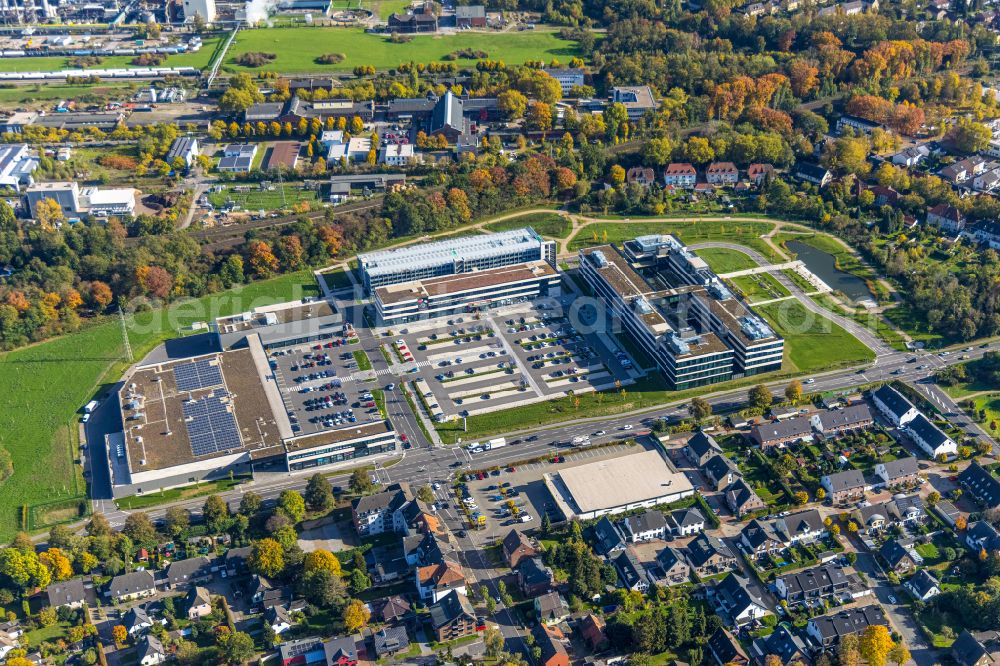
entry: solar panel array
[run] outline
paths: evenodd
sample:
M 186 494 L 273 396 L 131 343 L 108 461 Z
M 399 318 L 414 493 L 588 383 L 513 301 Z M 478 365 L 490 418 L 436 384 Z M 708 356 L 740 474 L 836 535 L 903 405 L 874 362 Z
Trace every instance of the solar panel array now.
M 216 364 L 212 364 L 209 359 L 203 359 L 192 362 L 174 366 L 173 370 L 178 391 L 193 391 L 222 385 L 223 381 L 220 367 Z
M 241 448 L 242 443 L 234 414 L 229 410 L 224 398 L 228 397 L 228 391 L 220 390 L 211 395 L 200 399 L 185 402 L 183 408 L 185 421 L 194 456 L 210 455 L 223 451 Z

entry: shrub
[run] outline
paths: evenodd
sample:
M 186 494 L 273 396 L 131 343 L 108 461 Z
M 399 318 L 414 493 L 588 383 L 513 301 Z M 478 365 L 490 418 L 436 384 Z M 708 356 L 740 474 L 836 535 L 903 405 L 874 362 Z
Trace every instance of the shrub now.
M 247 52 L 238 56 L 234 61 L 241 66 L 256 68 L 267 64 L 276 59 L 276 54 L 260 52 Z
M 341 53 L 329 53 L 318 56 L 315 60 L 316 64 L 331 65 L 338 64 L 344 60 L 346 56 Z
M 167 57 L 165 54 L 149 53 L 147 54 L 140 54 L 131 60 L 131 64 L 139 66 L 157 66 L 163 63 Z

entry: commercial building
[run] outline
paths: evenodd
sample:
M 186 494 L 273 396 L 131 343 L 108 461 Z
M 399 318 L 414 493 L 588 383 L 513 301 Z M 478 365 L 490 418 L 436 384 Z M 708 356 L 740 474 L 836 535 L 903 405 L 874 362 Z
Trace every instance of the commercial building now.
M 580 272 L 608 308 L 610 317 L 620 322 L 626 332 L 660 367 L 672 388 L 680 390 L 781 369 L 784 341 L 760 318 L 723 285 L 703 260 L 691 252 L 673 236 L 649 235 L 626 242 L 621 250 L 609 244 L 580 250 Z
M 542 70 L 550 76 L 558 81 L 561 87 L 563 96 L 567 96 L 574 87 L 579 87 L 585 85 L 585 73 L 583 69 L 577 68 L 546 68 Z
M 630 120 L 636 120 L 642 118 L 647 112 L 654 111 L 659 107 L 651 88 L 647 86 L 629 86 L 612 88 L 611 103 L 619 103 L 624 106 Z
M 644 451 L 607 460 L 602 460 L 544 475 L 544 481 L 567 519 L 576 518 L 585 520 L 676 501 L 694 494 L 693 486 L 685 475 L 672 469 L 657 451 Z
M 244 313 L 218 318 L 211 324 L 211 330 L 215 334 L 218 349 L 225 350 L 247 346 L 247 338 L 258 337 L 263 348 L 267 350 L 305 343 L 331 339 L 348 333 L 341 314 L 329 300 L 311 299 L 260 307 Z
M 503 267 L 384 286 L 374 289 L 377 325 L 392 325 L 464 312 L 472 312 L 535 299 L 541 296 L 559 297 L 561 280 L 559 275 L 546 261 L 535 261 Z
M 193 20 L 196 14 L 200 16 L 206 23 L 213 23 L 217 17 L 216 4 L 215 0 L 183 0 L 184 15 L 186 20 Z
M 264 166 L 264 171 L 270 171 L 281 169 L 288 171 L 294 170 L 297 164 L 301 147 L 300 143 L 292 141 L 276 142 L 271 149 Z
M 32 174 L 39 164 L 38 158 L 31 153 L 27 144 L 0 145 L 0 186 L 7 187 L 19 191 L 24 186 L 30 186 L 34 184 L 34 180 Z
M 27 188 L 25 195 L 30 214 L 35 217 L 37 213 L 37 205 L 44 200 L 51 200 L 56 202 L 60 207 L 64 215 L 70 216 L 77 215 L 81 209 L 80 202 L 80 187 L 74 180 L 65 182 L 46 182 L 34 184 Z
M 529 227 L 486 235 L 471 236 L 358 255 L 360 281 L 369 294 L 378 287 L 452 275 L 456 275 L 532 262 L 544 261 L 554 268 L 556 261 L 556 242 L 545 240 Z
M 221 172 L 241 173 L 245 173 L 250 171 L 258 149 L 257 144 L 230 144 L 224 149 L 223 156 L 218 163 L 217 170 Z
M 188 169 L 192 166 L 199 150 L 197 138 L 193 137 L 180 137 L 175 139 L 164 160 L 173 167 L 175 160 L 181 158 Z

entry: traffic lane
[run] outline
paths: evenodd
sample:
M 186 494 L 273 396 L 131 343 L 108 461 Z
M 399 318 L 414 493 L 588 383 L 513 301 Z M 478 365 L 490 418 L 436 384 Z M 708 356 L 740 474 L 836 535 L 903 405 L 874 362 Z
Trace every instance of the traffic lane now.
M 98 501 L 109 500 L 113 497 L 112 485 L 108 463 L 109 457 L 106 444 L 106 435 L 122 431 L 122 426 L 117 391 L 121 383 L 114 385 L 109 392 L 110 396 L 102 401 L 91 415 L 85 427 L 87 443 L 87 449 L 84 455 L 89 464 L 91 493 L 91 498 Z

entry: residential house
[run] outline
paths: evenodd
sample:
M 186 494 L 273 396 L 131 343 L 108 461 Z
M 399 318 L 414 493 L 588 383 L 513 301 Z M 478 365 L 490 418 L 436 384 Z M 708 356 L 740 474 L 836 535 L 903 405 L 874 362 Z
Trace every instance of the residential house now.
M 892 156 L 891 160 L 894 165 L 910 168 L 918 165 L 930 155 L 930 150 L 924 145 L 908 147 L 898 152 Z
M 843 134 L 848 127 L 856 133 L 860 133 L 864 135 L 869 135 L 876 129 L 883 128 L 883 125 L 863 118 L 851 115 L 843 115 L 837 121 L 836 129 L 839 134 Z
M 782 538 L 775 530 L 771 522 L 759 519 L 754 519 L 741 530 L 740 537 L 741 542 L 748 552 L 758 557 L 780 552 L 787 547 Z
M 432 630 L 437 641 L 443 642 L 475 634 L 478 621 L 472 606 L 463 592 L 452 590 L 446 594 L 429 607 Z
M 901 196 L 894 188 L 876 185 L 865 188 L 874 195 L 874 204 L 879 207 L 884 206 L 895 206 Z
M 929 457 L 934 459 L 942 455 L 953 455 L 957 453 L 957 444 L 926 417 L 921 413 L 904 427 L 907 434 Z
M 973 188 L 978 191 L 985 192 L 991 192 L 1000 186 L 1000 169 L 992 169 L 976 176 L 973 180 Z
M 661 572 L 660 580 L 667 585 L 673 585 L 685 583 L 689 580 L 691 570 L 690 566 L 684 557 L 677 549 L 668 546 L 659 552 L 657 556 L 657 563 Z
M 967 630 L 963 630 L 962 634 L 957 638 L 951 647 L 950 655 L 958 666 L 1000 666 L 1000 636 L 995 632 L 983 632 L 977 635 L 972 634 Z
M 652 168 L 637 166 L 628 169 L 626 173 L 626 182 L 630 184 L 636 184 L 643 187 L 647 187 L 655 183 L 656 177 L 655 172 Z
M 657 539 L 662 539 L 666 536 L 667 526 L 666 519 L 660 511 L 648 510 L 640 514 L 626 517 L 622 522 L 622 531 L 630 543 L 635 543 Z
M 664 184 L 668 186 L 687 188 L 693 188 L 697 181 L 697 172 L 693 166 L 689 163 L 670 163 L 664 171 Z
M 774 447 L 802 441 L 809 441 L 813 440 L 812 426 L 808 417 L 795 417 L 782 421 L 768 421 L 754 425 L 751 429 L 750 437 L 763 451 Z
M 910 456 L 886 462 L 877 463 L 874 469 L 875 476 L 881 479 L 885 486 L 890 488 L 914 485 L 918 480 L 918 464 L 915 457 Z
M 339 638 L 334 638 L 324 642 L 320 637 L 313 637 L 284 641 L 278 645 L 278 654 L 281 666 L 312 666 L 321 664 L 325 666 L 355 666 L 358 662 L 356 647 L 356 639 L 352 636 Z
M 829 599 L 839 593 L 848 591 L 849 581 L 842 568 L 832 564 L 825 564 L 800 571 L 789 573 L 776 577 L 774 583 L 776 592 L 780 598 L 787 601 L 790 605 L 794 605 L 815 599 Z
M 604 516 L 594 525 L 595 546 L 595 550 L 598 555 L 609 557 L 625 548 L 625 538 L 618 526 L 609 519 L 608 516 Z
M 819 511 L 815 509 L 806 509 L 783 517 L 775 518 L 772 522 L 774 530 L 783 540 L 787 547 L 799 543 L 811 543 L 824 536 L 827 530 Z
M 377 610 L 374 614 L 375 618 L 382 623 L 387 624 L 405 624 L 409 625 L 414 619 L 414 612 L 410 603 L 400 595 L 393 595 L 382 600 Z
M 403 14 L 395 13 L 390 14 L 388 21 L 388 29 L 390 32 L 411 34 L 416 33 L 432 33 L 437 31 L 438 27 L 438 17 L 431 11 L 424 13 Z
M 541 557 L 533 557 L 522 560 L 517 570 L 519 587 L 525 596 L 532 597 L 542 594 L 550 590 L 554 582 L 554 572 L 544 562 Z
M 699 430 L 691 436 L 686 443 L 683 449 L 683 453 L 691 462 L 696 467 L 703 467 L 712 457 L 723 454 L 721 448 L 713 437 Z
M 656 580 L 640 561 L 633 549 L 627 547 L 611 561 L 618 573 L 622 586 L 627 589 L 645 593 Z
M 525 559 L 533 558 L 539 554 L 539 550 L 533 545 L 531 541 L 523 532 L 512 529 L 504 538 L 501 546 L 504 559 L 508 566 L 512 569 L 517 568 L 520 562 Z
M 715 536 L 703 532 L 688 544 L 685 552 L 688 562 L 696 575 L 702 578 L 731 571 L 737 566 L 736 557 L 725 543 Z
M 353 636 L 347 636 L 343 637 L 330 639 L 323 644 L 324 663 L 329 666 L 356 666 L 358 662 L 357 647 L 357 639 Z
M 756 163 L 749 165 L 747 172 L 748 180 L 756 186 L 760 186 L 767 182 L 768 178 L 774 178 L 775 170 L 771 164 Z
M 211 595 L 206 588 L 199 586 L 193 586 L 185 596 L 184 605 L 188 620 L 195 620 L 212 613 Z
M 853 510 L 852 516 L 856 523 L 860 526 L 863 533 L 876 534 L 891 526 L 921 522 L 926 515 L 924 510 L 923 503 L 918 495 L 898 495 L 890 501 L 872 505 L 861 506 Z
M 182 586 L 211 580 L 211 562 L 207 556 L 200 556 L 171 562 L 166 569 L 166 585 L 168 589 L 175 589 Z
M 265 621 L 276 635 L 280 635 L 291 628 L 295 624 L 287 609 L 282 605 L 275 605 L 270 607 L 265 611 L 264 616 Z
M 705 517 L 699 509 L 695 508 L 673 510 L 670 515 L 670 528 L 674 535 L 679 536 L 688 536 L 702 532 L 705 528 Z
M 994 222 L 984 221 L 969 226 L 960 234 L 964 237 L 969 238 L 975 242 L 993 249 L 1000 249 L 1000 225 Z
M 712 162 L 706 170 L 706 180 L 709 184 L 726 186 L 736 184 L 739 179 L 739 169 L 731 162 Z
M 828 185 L 833 179 L 833 174 L 828 170 L 814 163 L 800 161 L 795 165 L 794 172 L 794 176 L 804 181 L 817 185 L 822 188 Z
M 961 516 L 961 512 L 955 506 L 952 502 L 941 499 L 933 508 L 934 512 L 944 521 L 946 525 L 954 529 L 958 520 Z
M 482 28 L 486 27 L 486 18 L 485 7 L 482 5 L 460 5 L 455 8 L 455 13 L 456 27 L 460 29 L 478 28 Z
M 154 575 L 150 572 L 143 570 L 115 576 L 110 582 L 106 595 L 118 602 L 127 601 L 153 595 L 156 591 Z
M 872 400 L 878 411 L 897 428 L 905 426 L 919 414 L 919 410 L 897 390 L 886 384 L 871 393 Z
M 594 652 L 599 652 L 606 648 L 608 643 L 606 632 L 605 630 L 606 624 L 603 618 L 592 613 L 589 613 L 577 622 L 576 629 L 589 649 Z
M 959 161 L 940 169 L 939 176 L 953 185 L 959 185 L 964 183 L 982 173 L 986 170 L 986 161 L 981 157 L 977 156 L 973 156 Z
M 871 412 L 865 402 L 854 405 L 850 405 L 840 409 L 818 412 L 811 417 L 810 422 L 813 428 L 826 438 L 832 438 L 870 428 L 874 422 Z
M 541 652 L 540 658 L 536 661 L 539 666 L 569 666 L 569 656 L 564 643 L 565 639 L 560 629 L 542 624 L 537 624 L 532 632 L 535 638 L 535 643 Z
M 432 602 L 436 602 L 454 590 L 466 595 L 466 581 L 463 567 L 458 563 L 448 559 L 438 563 L 420 567 L 415 570 L 415 581 L 420 598 Z
M 248 561 L 252 549 L 251 545 L 246 547 L 232 548 L 225 552 L 224 561 L 227 574 L 231 577 L 249 574 Z
M 71 608 L 77 608 L 87 604 L 86 591 L 83 578 L 73 578 L 65 581 L 51 583 L 46 590 L 49 606 L 56 608 L 63 606 Z
M 968 525 L 965 535 L 965 543 L 973 552 L 978 553 L 983 550 L 988 552 L 996 550 L 1000 550 L 1000 534 L 988 521 L 977 521 Z
M 151 666 L 165 662 L 167 659 L 167 655 L 163 645 L 159 639 L 152 635 L 146 635 L 138 642 L 136 651 L 139 662 L 142 666 Z
M 837 645 L 844 636 L 857 634 L 863 631 L 869 626 L 889 626 L 884 612 L 880 606 L 875 604 L 850 608 L 825 615 L 811 618 L 807 624 L 806 633 L 818 645 L 825 650 Z
M 654 111 L 659 107 L 651 88 L 647 86 L 632 86 L 622 87 L 612 88 L 611 103 L 621 104 L 625 107 L 629 120 L 635 121 L 643 117 L 647 112 Z
M 925 602 L 931 598 L 941 593 L 940 584 L 938 580 L 926 569 L 921 569 L 904 583 L 904 586 L 907 590 L 914 598 Z
M 746 666 L 750 661 L 749 657 L 737 639 L 725 627 L 720 627 L 710 638 L 707 644 L 709 651 L 715 660 L 717 666 Z
M 141 606 L 135 606 L 126 611 L 122 618 L 121 626 L 124 626 L 129 636 L 133 638 L 146 632 L 153 627 L 154 621 L 149 615 L 145 607 Z
M 568 606 L 566 602 L 558 592 L 552 591 L 534 598 L 533 602 L 536 615 L 540 622 L 547 624 L 558 624 L 568 618 L 570 614 Z
M 418 502 L 411 490 L 409 484 L 404 482 L 390 485 L 382 492 L 355 499 L 352 503 L 352 515 L 356 531 L 361 536 L 368 536 L 380 534 L 384 532 L 407 532 L 403 516 L 403 509 L 409 504 Z
M 397 625 L 384 627 L 373 634 L 373 642 L 376 655 L 379 658 L 393 655 L 408 648 L 410 642 L 406 627 Z
M 958 476 L 958 482 L 975 501 L 989 509 L 1000 507 L 1000 481 L 988 471 L 974 461 Z
M 865 483 L 863 475 L 860 470 L 847 470 L 822 476 L 821 483 L 831 501 L 835 506 L 858 500 L 863 499 L 865 494 Z
M 765 509 L 767 505 L 743 479 L 740 479 L 724 490 L 726 504 L 735 515 L 739 519 L 752 512 Z
M 739 469 L 735 462 L 726 456 L 721 454 L 717 454 L 710 459 L 702 468 L 703 473 L 713 490 L 720 491 L 729 486 L 742 477 Z
M 944 231 L 957 234 L 965 227 L 965 219 L 963 214 L 955 207 L 945 204 L 939 204 L 927 210 L 927 222 L 929 225 L 936 226 Z
M 766 665 L 768 656 L 775 656 L 779 658 L 782 666 L 789 666 L 794 663 L 808 664 L 811 660 L 805 643 L 799 635 L 793 632 L 783 624 L 779 624 L 770 635 L 758 639 L 753 642 L 751 650 L 757 663 L 762 666 Z
M 914 571 L 923 564 L 923 558 L 915 550 L 910 540 L 888 539 L 879 550 L 879 554 L 885 561 L 889 569 L 900 575 L 904 575 Z
M 0 634 L 0 659 L 5 659 L 11 651 L 20 648 L 20 642 L 6 634 Z

